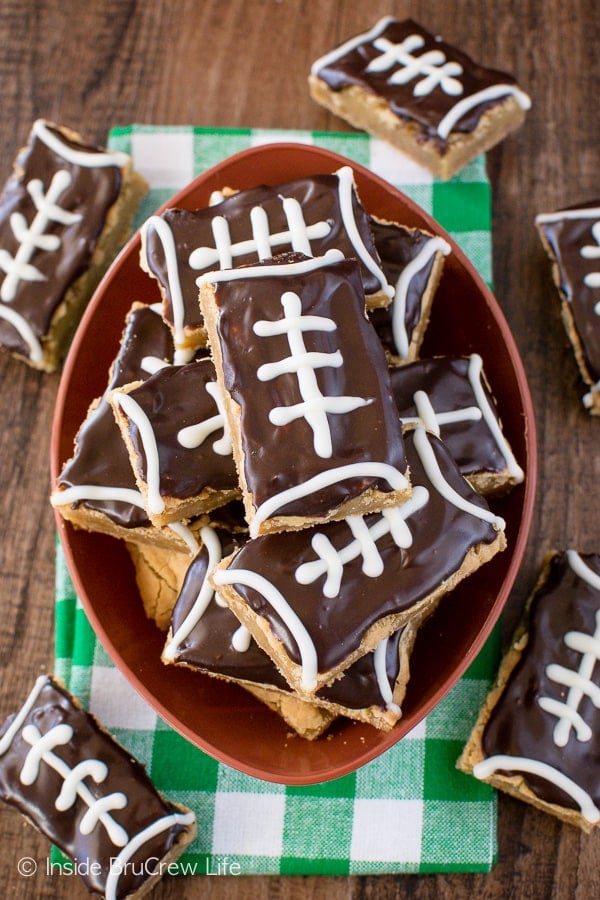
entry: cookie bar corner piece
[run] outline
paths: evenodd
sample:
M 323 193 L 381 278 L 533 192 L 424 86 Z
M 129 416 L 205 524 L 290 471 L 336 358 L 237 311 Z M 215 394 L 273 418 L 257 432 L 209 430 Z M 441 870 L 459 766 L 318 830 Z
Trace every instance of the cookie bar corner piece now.
M 33 124 L 27 145 L 18 154 L 0 200 L 0 347 L 37 369 L 50 372 L 59 368 L 69 343 L 95 287 L 129 234 L 137 207 L 147 190 L 146 180 L 133 169 L 129 155 L 86 144 L 77 132 L 39 118 Z
M 501 663 L 496 680 L 481 710 L 470 737 L 457 763 L 459 769 L 565 822 L 590 832 L 600 824 L 600 780 L 596 763 L 600 738 L 600 682 L 598 670 L 600 655 L 600 555 L 569 550 L 549 552 L 544 561 L 537 582 L 527 603 L 523 618 Z
M 371 222 L 375 244 L 381 260 L 382 269 L 393 290 L 392 302 L 386 307 L 369 309 L 369 317 L 385 349 L 390 365 L 402 365 L 418 358 L 430 317 L 433 301 L 443 270 L 445 258 L 451 253 L 451 246 L 444 238 L 415 227 L 410 227 L 371 216 Z
M 127 449 L 134 475 L 150 520 L 159 527 L 205 514 L 239 497 L 239 488 L 224 416 L 221 407 L 214 367 L 210 358 L 201 358 L 183 365 L 165 365 L 146 379 L 121 386 L 112 391 L 108 398 Z
M 208 273 L 199 279 L 200 301 L 227 415 L 237 469 L 251 535 L 304 528 L 316 523 L 374 511 L 399 503 L 410 495 L 410 482 L 400 421 L 393 403 L 385 353 L 366 315 L 359 267 L 355 259 L 345 259 L 339 251 L 330 250 L 322 257 L 308 258 L 301 254 L 282 254 L 259 265 Z
M 477 155 L 491 148 L 522 123 L 531 104 L 530 98 L 509 74 L 478 65 L 464 53 L 409 19 L 403 22 L 386 15 L 368 31 L 350 39 L 314 62 L 309 75 L 309 90 L 313 99 L 354 126 L 388 142 L 442 179 L 450 178 Z
M 572 347 L 581 378 L 588 389 L 583 398 L 583 404 L 592 415 L 600 415 L 600 198 L 578 206 L 547 213 L 539 213 L 534 220 L 542 244 L 551 263 L 553 280 L 560 298 L 562 319 Z
M 144 769 L 53 676 L 42 675 L 38 679 L 21 709 L 7 719 L 0 732 L 0 799 L 15 808 L 71 860 L 86 861 L 89 865 L 77 869 L 89 890 L 112 900 L 144 894 L 177 859 L 196 835 L 196 817 L 192 811 L 163 797 L 155 788 Z

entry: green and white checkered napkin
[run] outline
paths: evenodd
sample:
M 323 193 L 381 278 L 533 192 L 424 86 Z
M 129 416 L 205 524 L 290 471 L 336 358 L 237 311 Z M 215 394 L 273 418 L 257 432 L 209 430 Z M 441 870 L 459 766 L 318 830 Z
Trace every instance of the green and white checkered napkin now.
M 496 799 L 493 790 L 455 770 L 455 763 L 487 692 L 497 662 L 498 640 L 494 635 L 473 665 L 442 703 L 403 740 L 357 772 L 320 785 L 295 787 L 266 783 L 217 762 L 173 732 L 137 694 L 111 662 L 93 632 L 74 592 L 59 545 L 57 551 L 55 672 L 115 736 L 145 765 L 159 790 L 196 811 L 199 836 L 180 861 L 181 871 L 203 874 L 227 871 L 243 874 L 336 875 L 489 870 L 496 855 Z M 285 140 L 317 144 L 366 166 L 410 196 L 449 231 L 489 284 L 491 277 L 490 193 L 483 158 L 476 160 L 452 181 L 441 184 L 398 152 L 365 135 L 239 129 L 137 126 L 113 129 L 109 146 L 131 153 L 136 168 L 147 178 L 151 189 L 138 214 L 138 224 L 197 175 L 229 155 L 252 145 Z

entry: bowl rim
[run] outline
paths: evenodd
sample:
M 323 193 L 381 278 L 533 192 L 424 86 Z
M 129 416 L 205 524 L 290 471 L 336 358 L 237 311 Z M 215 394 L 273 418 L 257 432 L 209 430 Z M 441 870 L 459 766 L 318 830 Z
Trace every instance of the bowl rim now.
M 53 510 L 66 564 L 77 594 L 93 629 L 114 663 L 134 688 L 171 727 L 190 742 L 214 758 L 244 773 L 265 781 L 293 786 L 321 783 L 353 772 L 380 755 L 396 743 L 425 718 L 459 680 L 487 641 L 507 601 L 520 568 L 529 536 L 535 502 L 537 475 L 537 439 L 534 408 L 524 366 L 516 342 L 496 297 L 456 241 L 434 218 L 403 192 L 363 165 L 320 146 L 290 141 L 261 143 L 228 156 L 197 176 L 158 207 L 153 215 L 183 203 L 192 192 L 218 178 L 220 173 L 241 162 L 249 162 L 268 151 L 287 156 L 299 153 L 315 159 L 322 171 L 326 163 L 330 172 L 344 165 L 352 166 L 360 195 L 360 181 L 366 180 L 400 201 L 425 228 L 450 242 L 453 255 L 484 297 L 507 351 L 518 387 L 524 422 L 525 482 L 516 489 L 523 491 L 522 510 L 516 536 L 510 547 L 511 557 L 498 592 L 475 638 L 448 675 L 414 714 L 402 718 L 392 731 L 384 734 L 381 743 L 367 748 L 350 762 L 309 775 L 269 771 L 243 762 L 205 739 L 175 715 L 154 696 L 116 650 L 89 598 L 74 558 L 69 538 L 75 528 L 63 519 L 58 509 Z M 95 291 L 82 317 L 65 360 L 58 387 L 52 423 L 50 465 L 52 486 L 56 483 L 65 460 L 60 457 L 62 432 L 72 373 L 86 335 L 88 322 L 93 318 L 115 274 L 130 255 L 141 247 L 141 231 L 139 227 L 111 263 Z

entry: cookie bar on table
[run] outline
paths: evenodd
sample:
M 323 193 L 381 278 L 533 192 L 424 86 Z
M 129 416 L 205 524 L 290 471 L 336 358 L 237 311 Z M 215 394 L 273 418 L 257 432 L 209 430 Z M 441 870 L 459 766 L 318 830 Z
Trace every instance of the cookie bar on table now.
M 501 664 L 495 684 L 484 705 L 468 742 L 458 762 L 460 769 L 564 821 L 590 832 L 600 821 L 600 782 L 598 766 L 600 739 L 600 555 L 580 553 L 571 549 L 548 554 L 529 602 L 525 618 Z
M 197 833 L 194 812 L 163 797 L 155 788 L 142 766 L 51 676 L 42 675 L 36 682 L 23 707 L 6 721 L 0 732 L 0 799 L 16 809 L 75 863 L 88 890 L 113 900 L 145 894 L 161 877 L 169 863 L 174 863 Z
M 73 455 L 64 465 L 53 488 L 51 502 L 64 519 L 85 530 L 104 533 L 130 541 L 143 541 L 185 551 L 190 545 L 194 553 L 199 547 L 191 528 L 179 522 L 160 528 L 153 525 L 146 511 L 141 493 L 137 486 L 127 450 L 108 399 L 111 390 L 149 375 L 157 368 L 173 360 L 173 344 L 170 330 L 163 321 L 157 308 L 134 303 L 127 317 L 119 352 L 111 368 L 107 392 L 93 402 L 76 436 Z
M 424 358 L 408 365 L 390 369 L 393 395 L 404 427 L 412 427 L 419 422 L 443 440 L 457 463 L 460 470 L 476 491 L 488 496 L 503 494 L 524 480 L 524 474 L 504 434 L 494 398 L 485 375 L 482 358 L 476 353 L 468 356 Z
M 316 693 L 314 702 L 309 702 L 295 695 L 268 655 L 260 648 L 228 607 L 214 599 L 214 593 L 207 576 L 222 559 L 241 547 L 246 541 L 216 529 L 210 529 L 210 533 L 202 532 L 203 548 L 189 565 L 173 613 L 170 631 L 163 654 L 163 662 L 182 665 L 240 684 L 276 711 L 302 736 L 311 739 L 319 736 L 335 717 L 344 716 L 364 722 L 387 731 L 398 721 L 409 675 L 409 659 L 417 630 L 413 622 L 381 642 L 380 646 L 353 664 L 340 680 Z
M 312 697 L 319 689 L 334 682 L 349 666 L 403 626 L 432 611 L 443 595 L 505 547 L 504 521 L 491 511 L 485 499 L 471 489 L 441 441 L 418 426 L 406 435 L 407 454 L 414 488 L 410 500 L 377 514 L 349 517 L 343 521 L 294 532 L 264 535 L 247 542 L 236 554 L 220 563 L 210 577 L 214 588 L 286 677 L 287 682 L 302 696 Z
M 309 77 L 309 87 L 312 98 L 356 127 L 388 142 L 442 179 L 448 179 L 477 155 L 492 147 L 523 122 L 530 100 L 510 75 L 477 64 L 465 54 L 410 19 L 402 21 L 386 16 L 367 32 L 352 38 L 314 62 Z
M 540 213 L 535 220 L 540 238 L 552 264 L 552 276 L 560 296 L 563 321 L 572 346 L 582 379 L 589 389 L 583 399 L 584 404 L 593 415 L 600 415 L 600 199 L 575 207 L 549 213 Z
M 418 356 L 429 320 L 433 299 L 442 273 L 444 259 L 451 251 L 450 244 L 441 237 L 420 229 L 372 218 L 371 222 L 375 243 L 380 256 L 383 270 L 389 282 L 394 288 L 394 295 L 391 303 L 388 307 L 369 310 L 369 316 L 383 344 L 391 364 L 397 365 L 415 360 Z
M 375 510 L 396 504 L 410 493 L 401 427 L 391 397 L 385 354 L 366 316 L 360 269 L 355 259 L 344 259 L 339 251 L 331 250 L 323 257 L 309 258 L 299 254 L 282 254 L 259 265 L 208 273 L 200 278 L 200 302 L 227 414 L 239 479 L 251 534 L 306 527 L 317 522 Z
M 239 496 L 239 487 L 226 420 L 222 410 L 214 366 L 208 357 L 180 366 L 165 366 L 145 380 L 117 388 L 110 393 L 109 399 L 129 453 L 130 461 L 149 517 L 156 526 L 163 526 L 175 521 L 201 515 L 227 503 Z
M 197 278 L 205 272 L 252 264 L 284 252 L 301 252 L 308 256 L 321 256 L 330 248 L 337 248 L 346 256 L 359 259 L 368 306 L 384 306 L 390 303 L 392 288 L 384 275 L 373 239 L 369 217 L 358 198 L 351 167 L 345 166 L 331 174 L 318 174 L 275 186 L 263 185 L 226 194 L 221 202 L 199 210 L 168 209 L 160 215 L 151 217 L 142 228 L 142 247 L 140 257 L 142 268 L 158 281 L 163 297 L 165 319 L 172 326 L 176 347 L 184 349 L 203 345 L 206 341 L 205 328 L 198 305 Z
M 58 368 L 85 306 L 104 271 L 128 235 L 138 204 L 148 188 L 144 179 L 134 171 L 129 156 L 85 144 L 76 132 L 39 118 L 34 122 L 27 146 L 21 150 L 0 198 L 0 347 L 38 369 L 51 372 Z

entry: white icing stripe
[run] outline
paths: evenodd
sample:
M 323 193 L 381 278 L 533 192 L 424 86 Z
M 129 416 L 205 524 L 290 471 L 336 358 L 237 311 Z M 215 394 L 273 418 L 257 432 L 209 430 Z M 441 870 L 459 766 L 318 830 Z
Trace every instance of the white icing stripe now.
M 568 219 L 572 220 L 592 218 L 596 218 L 600 217 L 600 207 L 589 207 L 591 208 L 566 210 L 547 213 L 541 213 L 536 215 L 535 222 L 539 224 L 553 223 Z
M 249 648 L 252 641 L 252 637 L 250 632 L 244 625 L 240 625 L 238 629 L 233 633 L 231 640 L 231 644 L 234 650 L 241 653 L 246 652 Z
M 34 705 L 42 689 L 45 685 L 51 683 L 47 675 L 41 675 L 37 679 L 25 702 L 0 740 L 0 756 L 2 756 L 9 748 L 14 738 L 19 731 Z
M 147 242 L 148 228 L 153 228 L 162 246 L 164 254 L 167 274 L 168 286 L 171 302 L 175 343 L 179 345 L 184 342 L 184 305 L 182 287 L 179 274 L 179 268 L 174 236 L 169 224 L 161 216 L 152 216 L 141 226 Z
M 394 19 L 393 17 L 388 15 L 383 17 L 375 24 L 373 28 L 347 41 L 338 47 L 317 59 L 311 66 L 311 74 L 316 75 L 320 69 L 330 64 L 350 52 L 361 44 L 370 42 L 377 38 Z
M 409 483 L 406 477 L 391 465 L 381 462 L 361 462 L 333 468 L 322 472 L 302 483 L 272 496 L 257 508 L 249 527 L 251 537 L 256 537 L 259 532 L 260 525 L 280 509 L 294 500 L 304 497 L 331 485 L 351 478 L 376 477 L 385 479 L 393 490 L 404 490 L 408 488 Z
M 316 650 L 311 638 L 303 623 L 278 589 L 263 576 L 250 570 L 234 569 L 219 570 L 213 574 L 213 581 L 218 585 L 228 584 L 233 585 L 239 584 L 244 585 L 260 594 L 270 605 L 281 618 L 291 633 L 298 647 L 300 653 L 302 673 L 301 684 L 303 689 L 310 692 L 316 688 L 317 684 L 318 665 Z
M 152 514 L 159 514 L 165 511 L 165 503 L 160 492 L 160 467 L 158 449 L 155 435 L 148 417 L 138 403 L 128 394 L 115 391 L 112 396 L 114 400 L 121 408 L 125 414 L 134 424 L 138 430 L 146 458 L 147 510 Z
M 78 485 L 55 491 L 50 498 L 51 504 L 54 508 L 90 500 L 121 502 L 126 503 L 141 509 L 145 509 L 142 497 L 139 491 L 127 488 L 107 487 L 95 485 Z M 166 526 L 179 536 L 189 548 L 191 555 L 195 555 L 199 548 L 198 542 L 190 528 L 182 522 L 172 522 Z
M 379 282 L 380 288 L 388 297 L 393 298 L 395 289 L 389 284 L 383 272 L 366 248 L 362 239 L 355 220 L 353 207 L 354 185 L 354 176 L 351 166 L 344 166 L 335 173 L 338 178 L 338 192 L 341 214 L 345 229 L 356 252 L 358 257 L 363 264 Z
M 37 119 L 33 125 L 33 132 L 47 147 L 67 161 L 75 165 L 91 168 L 113 166 L 121 167 L 129 163 L 130 158 L 126 153 L 115 151 L 105 151 L 101 152 L 77 150 L 64 143 L 58 135 L 51 132 L 43 119 Z
M 326 237 L 330 232 L 332 226 L 324 220 L 309 225 L 305 222 L 301 205 L 295 198 L 281 198 L 283 210 L 289 229 L 271 234 L 267 214 L 263 207 L 255 206 L 250 211 L 252 238 L 232 243 L 228 220 L 222 216 L 216 216 L 210 221 L 215 247 L 205 246 L 195 248 L 189 255 L 189 264 L 192 269 L 200 270 L 218 264 L 220 269 L 228 269 L 232 267 L 236 257 L 255 253 L 261 261 L 273 256 L 273 248 L 290 244 L 292 249 L 303 253 L 309 257 L 313 256 L 310 241 Z
M 36 726 L 30 723 L 23 728 L 22 737 L 31 747 L 22 767 L 20 779 L 24 785 L 32 785 L 37 779 L 41 760 L 54 770 L 64 780 L 71 776 L 72 769 L 59 757 L 53 751 L 56 746 L 67 744 L 73 738 L 73 728 L 64 722 L 50 729 L 46 734 L 42 735 Z M 79 780 L 75 788 L 76 795 L 89 807 L 79 823 L 79 829 L 82 834 L 89 834 L 99 822 L 103 825 L 112 843 L 119 848 L 128 842 L 128 835 L 125 829 L 111 817 L 110 809 L 123 809 L 128 803 L 125 793 L 117 792 L 100 798 L 96 797 L 83 781 Z
M 41 362 L 43 358 L 43 352 L 42 347 L 37 337 L 29 324 L 24 317 L 8 306 L 0 305 L 0 318 L 4 319 L 10 323 L 29 347 L 30 355 L 30 359 L 34 362 Z
M 424 428 L 418 425 L 414 431 L 414 444 L 429 480 L 437 491 L 445 500 L 463 511 L 491 524 L 497 531 L 503 531 L 505 527 L 505 521 L 500 517 L 495 515 L 488 509 L 480 507 L 460 496 L 444 478 L 438 464 Z
M 441 433 L 440 426 L 469 421 L 480 421 L 482 417 L 482 410 L 476 406 L 446 412 L 436 413 L 426 392 L 420 390 L 414 393 L 413 399 L 418 415 L 414 417 L 403 417 L 402 422 L 406 425 L 422 424 L 428 431 L 439 437 Z
M 55 252 L 61 247 L 61 239 L 59 235 L 45 233 L 50 223 L 55 223 L 65 226 L 77 223 L 82 219 L 82 215 L 67 210 L 58 205 L 59 199 L 72 182 L 72 175 L 66 170 L 62 169 L 55 172 L 45 194 L 43 182 L 38 179 L 32 179 L 26 186 L 37 211 L 29 226 L 25 216 L 18 212 L 13 212 L 9 221 L 14 236 L 19 245 L 14 257 L 5 249 L 0 250 L 0 268 L 7 274 L 0 289 L 0 299 L 6 303 L 14 301 L 20 281 L 34 282 L 45 281 L 47 277 L 30 261 L 36 251 Z
M 247 266 L 241 267 L 235 269 L 217 270 L 201 274 L 195 282 L 199 287 L 207 283 L 213 284 L 250 278 L 259 278 L 277 276 L 284 277 L 307 273 L 343 260 L 344 256 L 342 252 L 336 249 L 330 249 L 321 257 L 314 257 L 299 262 L 279 265 Z
M 393 691 L 388 679 L 386 663 L 386 657 L 389 638 L 383 638 L 373 652 L 373 663 L 378 686 L 383 700 L 388 710 L 400 715 L 400 707 L 393 702 Z
M 105 900 L 116 900 L 118 893 L 118 884 L 121 874 L 126 871 L 128 862 L 141 846 L 153 838 L 176 825 L 189 826 L 195 822 L 195 816 L 193 812 L 187 813 L 176 813 L 168 815 L 154 822 L 132 838 L 129 842 L 111 862 L 105 886 Z M 161 861 L 156 860 L 156 869 Z
M 212 449 L 215 454 L 228 457 L 232 452 L 232 444 L 227 419 L 224 412 L 224 406 L 217 382 L 207 382 L 205 386 L 206 391 L 214 401 L 218 411 L 217 414 L 201 422 L 180 429 L 177 435 L 177 442 L 186 449 L 195 449 L 201 446 L 207 438 L 217 430 L 223 429 L 224 433 L 221 438 L 213 442 Z
M 558 721 L 553 733 L 553 740 L 556 745 L 560 747 L 565 746 L 568 741 L 568 735 L 566 740 L 562 737 L 561 732 L 569 733 L 571 728 L 575 729 L 577 740 L 582 742 L 586 742 L 590 740 L 592 736 L 592 730 L 582 717 L 576 710 L 566 703 L 561 702 L 549 697 L 542 697 L 537 700 L 540 708 L 549 714 L 558 718 Z
M 485 421 L 494 438 L 504 458 L 510 475 L 518 484 L 524 480 L 524 472 L 517 462 L 503 433 L 499 423 L 487 398 L 483 387 L 482 378 L 483 361 L 479 354 L 472 354 L 470 358 L 468 372 L 470 382 L 479 407 L 482 412 Z
M 600 708 L 600 688 L 591 680 L 596 665 L 600 660 L 600 609 L 595 616 L 595 633 L 591 635 L 576 631 L 568 631 L 562 639 L 567 647 L 582 655 L 578 670 L 572 670 L 560 665 L 552 663 L 545 668 L 545 674 L 551 680 L 569 689 L 564 701 L 544 696 L 538 698 L 539 705 L 544 711 L 558 719 L 553 732 L 553 740 L 557 747 L 566 747 L 573 727 L 579 741 L 589 741 L 592 736 L 592 731 L 577 709 L 585 695 L 591 699 L 596 708 Z M 593 589 L 600 590 L 600 577 L 589 568 L 575 550 L 567 550 L 567 560 L 573 572 Z
M 196 599 L 190 611 L 166 645 L 163 651 L 163 656 L 170 660 L 174 659 L 182 641 L 186 639 L 202 617 L 214 596 L 214 592 L 207 577 L 222 559 L 222 547 L 218 536 L 213 528 L 206 526 L 201 529 L 200 537 L 208 555 L 206 574 Z
M 409 340 L 406 329 L 406 303 L 409 286 L 412 280 L 428 263 L 432 257 L 439 252 L 446 256 L 451 252 L 451 248 L 447 241 L 440 237 L 433 237 L 427 241 L 414 259 L 409 262 L 402 271 L 396 283 L 394 294 L 392 312 L 392 329 L 394 341 L 398 355 L 403 359 L 407 359 L 409 348 Z
M 148 375 L 152 375 L 165 368 L 169 367 L 170 363 L 153 356 L 147 356 L 142 359 L 140 366 L 143 372 Z
M 50 499 L 53 508 L 89 500 L 124 502 L 144 510 L 143 500 L 139 491 L 127 488 L 107 487 L 86 484 L 73 486 L 54 492 Z
M 169 528 L 182 539 L 187 546 L 191 555 L 194 556 L 198 552 L 200 548 L 199 544 L 190 528 L 181 521 L 169 523 Z
M 464 89 L 462 84 L 455 76 L 463 74 L 463 67 L 455 61 L 448 61 L 445 53 L 438 49 L 429 50 L 417 57 L 413 55 L 413 51 L 424 47 L 425 41 L 421 34 L 408 35 L 399 45 L 383 37 L 374 40 L 373 45 L 382 55 L 372 59 L 366 68 L 366 72 L 384 72 L 395 66 L 401 66 L 387 80 L 389 84 L 405 84 L 420 76 L 424 77 L 414 86 L 413 95 L 417 97 L 429 95 L 438 85 L 447 95 L 456 96 L 462 94 Z
M 600 576 L 596 573 L 587 565 L 576 551 L 569 549 L 567 552 L 567 558 L 570 566 L 576 575 L 587 583 L 591 587 L 595 590 L 600 591 Z
M 295 576 L 298 583 L 306 585 L 314 582 L 323 575 L 327 575 L 322 589 L 325 597 L 332 598 L 338 594 L 342 579 L 344 566 L 359 556 L 363 558 L 362 572 L 368 577 L 376 577 L 382 573 L 383 563 L 377 547 L 377 541 L 389 533 L 398 548 L 409 548 L 412 543 L 412 536 L 405 520 L 425 506 L 429 498 L 429 492 L 425 487 L 418 485 L 413 488 L 411 496 L 408 500 L 398 506 L 383 510 L 381 515 L 369 529 L 361 516 L 350 516 L 345 519 L 352 532 L 354 539 L 338 552 L 323 532 L 317 532 L 311 540 L 312 548 L 319 558 L 299 565 L 296 569 Z
M 75 803 L 77 796 L 77 789 L 78 783 L 86 778 L 92 778 L 96 784 L 102 783 L 106 778 L 108 774 L 108 766 L 104 762 L 97 759 L 85 759 L 73 767 L 64 779 L 60 792 L 55 801 L 55 808 L 60 811 L 64 811 L 68 809 Z
M 486 779 L 498 770 L 521 772 L 532 774 L 542 778 L 550 782 L 570 796 L 578 805 L 584 818 L 591 823 L 600 822 L 600 811 L 595 805 L 591 796 L 581 787 L 554 767 L 540 761 L 524 757 L 516 757 L 500 754 L 485 759 L 473 766 L 473 775 L 479 779 Z
M 326 396 L 321 393 L 315 370 L 324 367 L 339 367 L 344 364 L 340 350 L 333 353 L 308 352 L 303 337 L 305 331 L 335 331 L 337 326 L 331 319 L 319 316 L 303 316 L 301 298 L 293 291 L 287 291 L 280 297 L 284 315 L 282 319 L 272 321 L 260 320 L 255 323 L 253 329 L 258 336 L 266 338 L 276 335 L 286 335 L 290 352 L 288 357 L 259 366 L 257 376 L 260 381 L 269 381 L 286 374 L 296 374 L 302 402 L 286 406 L 275 407 L 269 411 L 269 421 L 276 426 L 284 425 L 303 417 L 313 432 L 313 450 L 320 458 L 330 458 L 333 452 L 332 439 L 328 416 L 334 414 L 342 415 L 370 404 L 373 400 L 351 396 Z
M 521 108 L 525 110 L 529 109 L 531 105 L 531 100 L 522 90 L 514 86 L 505 84 L 499 84 L 490 86 L 462 99 L 446 114 L 438 125 L 437 132 L 441 138 L 447 138 L 453 127 L 463 115 L 480 104 L 505 96 L 513 96 Z

